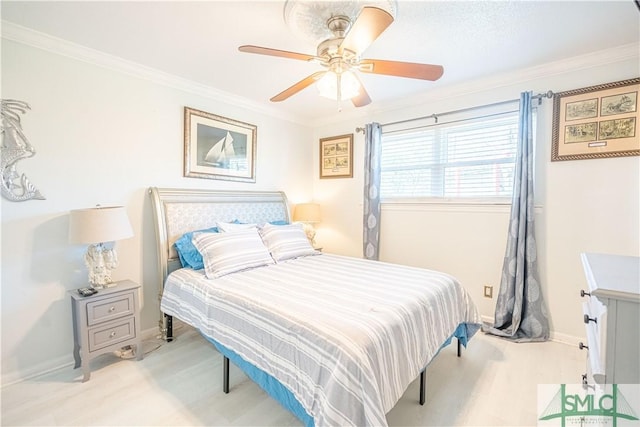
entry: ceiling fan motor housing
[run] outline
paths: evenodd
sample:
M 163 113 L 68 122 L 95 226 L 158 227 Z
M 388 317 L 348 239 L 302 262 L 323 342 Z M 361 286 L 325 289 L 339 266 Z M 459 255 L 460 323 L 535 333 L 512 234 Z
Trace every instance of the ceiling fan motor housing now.
M 319 45 L 317 51 L 317 55 L 322 61 L 322 65 L 329 67 L 332 70 L 336 72 L 340 72 L 357 65 L 358 61 L 358 57 L 356 53 L 347 49 L 340 50 L 340 47 L 344 39 L 343 36 L 326 40 Z

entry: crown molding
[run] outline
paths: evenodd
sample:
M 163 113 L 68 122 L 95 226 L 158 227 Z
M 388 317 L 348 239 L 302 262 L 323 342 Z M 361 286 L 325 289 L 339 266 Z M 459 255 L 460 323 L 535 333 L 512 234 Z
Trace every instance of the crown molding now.
M 262 114 L 307 126 L 309 125 L 308 119 L 290 115 L 278 110 L 233 94 L 205 85 L 131 61 L 40 32 L 2 19 L 1 24 L 2 38 L 101 67 L 142 79 L 157 84 L 212 99 Z
M 493 76 L 444 88 L 441 95 L 437 89 L 431 92 L 440 99 L 472 93 L 483 92 L 487 90 L 518 85 L 532 81 L 540 80 L 554 76 L 585 70 L 607 64 L 613 64 L 633 59 L 638 59 L 640 50 L 640 43 L 633 43 L 589 53 L 527 68 L 498 74 Z
M 640 60 L 640 43 L 631 43 L 616 47 L 593 52 L 527 68 L 498 74 L 492 76 L 465 82 L 434 88 L 422 93 L 396 101 L 380 102 L 361 111 L 349 112 L 349 115 L 343 113 L 340 117 L 335 116 L 318 119 L 313 122 L 314 127 L 323 126 L 345 121 L 366 119 L 379 114 L 423 105 L 427 102 L 446 100 L 466 95 L 517 85 L 525 86 L 526 83 L 572 72 L 576 72 L 601 66 L 605 64 L 614 64 L 631 60 Z
M 340 122 L 361 120 L 384 112 L 386 113 L 422 105 L 426 102 L 433 102 L 515 85 L 563 74 L 640 58 L 640 43 L 633 43 L 594 52 L 532 67 L 498 74 L 485 78 L 434 88 L 426 92 L 399 100 L 386 102 L 382 101 L 359 110 L 310 120 L 306 117 L 292 115 L 233 94 L 130 61 L 22 26 L 2 19 L 2 38 L 109 69 L 162 85 L 236 106 L 255 112 L 306 126 L 318 127 Z

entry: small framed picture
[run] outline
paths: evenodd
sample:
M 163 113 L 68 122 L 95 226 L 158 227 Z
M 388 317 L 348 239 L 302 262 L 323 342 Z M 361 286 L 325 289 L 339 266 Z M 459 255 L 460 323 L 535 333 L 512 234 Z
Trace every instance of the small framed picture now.
M 190 108 L 185 106 L 184 113 L 184 176 L 189 177 L 249 182 L 256 182 L 255 174 L 257 126 Z
M 638 127 L 640 120 L 638 104 L 638 94 L 640 87 L 640 77 L 628 80 L 588 87 L 554 94 L 552 161 L 589 159 L 640 155 L 640 133 Z
M 353 134 L 344 135 L 324 138 L 320 139 L 320 178 L 349 178 L 353 177 Z

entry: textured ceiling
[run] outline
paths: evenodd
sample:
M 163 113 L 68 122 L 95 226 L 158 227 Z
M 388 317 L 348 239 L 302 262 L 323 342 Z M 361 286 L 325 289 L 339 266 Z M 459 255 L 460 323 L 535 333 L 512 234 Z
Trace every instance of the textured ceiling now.
M 251 44 L 309 54 L 316 54 L 316 46 L 311 42 L 295 37 L 283 21 L 284 1 L 217 1 L 175 2 L 17 1 L 3 1 L 1 12 L 4 20 L 88 47 L 263 104 L 304 121 L 338 115 L 336 102 L 319 97 L 315 88 L 311 87 L 281 103 L 270 103 L 269 98 L 321 68 L 318 64 L 237 52 L 238 45 Z M 535 66 L 605 49 L 640 42 L 640 12 L 633 1 L 404 1 L 400 0 L 395 21 L 362 56 L 370 58 L 438 64 L 445 66 L 444 77 L 434 82 L 375 75 L 360 75 L 374 103 L 364 109 L 377 108 L 431 90 Z M 342 109 L 346 114 L 355 108 L 346 102 Z

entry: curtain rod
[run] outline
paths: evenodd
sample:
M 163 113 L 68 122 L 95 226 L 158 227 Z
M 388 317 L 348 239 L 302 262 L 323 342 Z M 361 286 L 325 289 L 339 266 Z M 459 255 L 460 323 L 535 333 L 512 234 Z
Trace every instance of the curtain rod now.
M 415 118 L 381 124 L 381 127 L 399 124 L 426 119 L 433 118 L 437 124 L 438 118 L 442 116 L 471 111 L 476 109 L 493 107 L 510 103 L 519 102 L 519 99 L 512 99 L 514 100 L 502 101 L 485 105 L 466 108 L 439 113 L 435 113 L 427 116 L 423 116 Z M 542 98 L 553 98 L 554 93 L 550 90 L 545 93 L 540 93 L 532 96 L 532 99 L 537 99 L 540 105 Z M 354 131 L 365 133 L 365 128 L 363 127 L 357 127 Z

